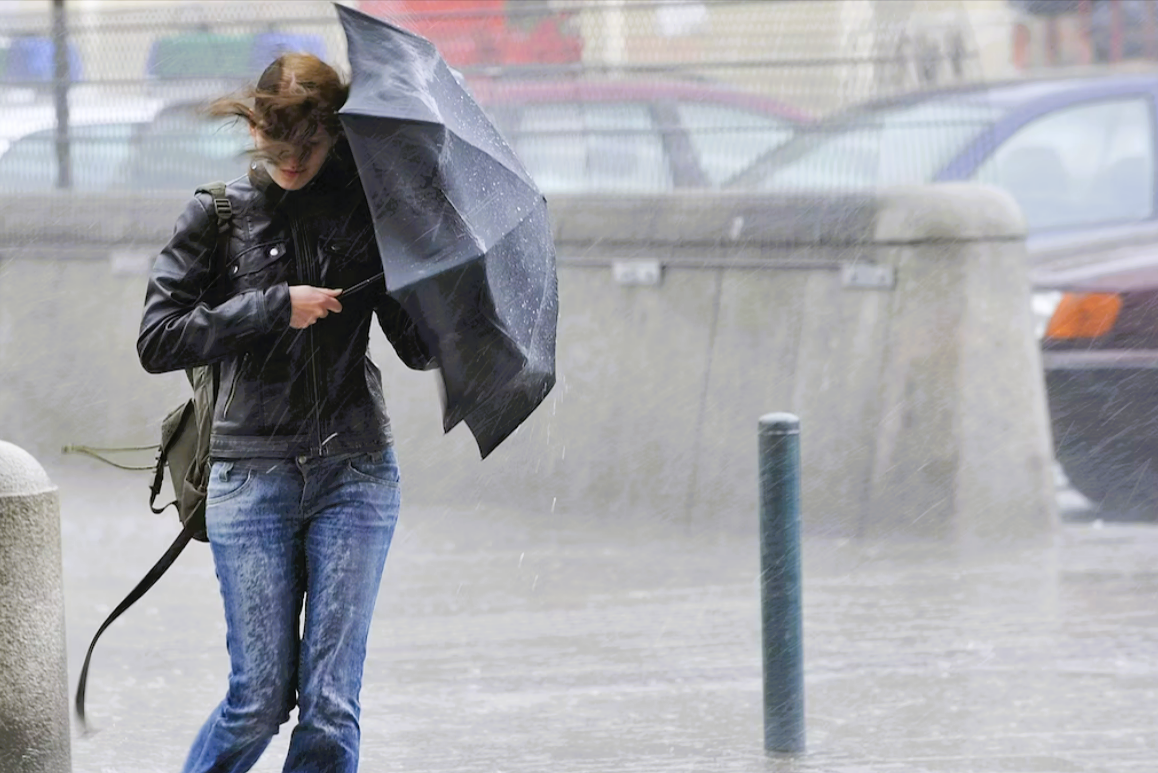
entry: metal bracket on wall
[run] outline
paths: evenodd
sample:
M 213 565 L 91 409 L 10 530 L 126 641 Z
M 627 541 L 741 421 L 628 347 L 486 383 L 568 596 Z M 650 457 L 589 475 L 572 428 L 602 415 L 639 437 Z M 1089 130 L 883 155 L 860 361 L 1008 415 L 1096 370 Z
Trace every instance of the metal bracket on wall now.
M 657 260 L 620 260 L 611 262 L 614 281 L 619 285 L 640 286 L 655 286 L 660 284 L 662 280 L 662 264 Z
M 841 277 L 842 287 L 853 289 L 879 289 L 890 290 L 895 288 L 896 282 L 896 272 L 894 267 L 862 262 L 842 263 L 841 270 Z

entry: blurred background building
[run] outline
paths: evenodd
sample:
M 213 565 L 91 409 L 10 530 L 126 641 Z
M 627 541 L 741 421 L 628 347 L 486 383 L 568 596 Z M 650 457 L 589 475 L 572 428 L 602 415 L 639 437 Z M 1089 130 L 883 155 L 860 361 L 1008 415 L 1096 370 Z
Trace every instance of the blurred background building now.
M 638 136 L 630 153 L 640 170 L 634 185 L 640 189 L 693 186 L 720 182 L 786 138 L 794 126 L 871 99 L 978 82 L 1025 78 L 1069 68 L 1138 68 L 1158 59 L 1158 5 L 1152 0 L 343 0 L 344 4 L 397 23 L 432 39 L 505 130 L 557 135 L 558 143 L 517 148 L 534 166 L 536 154 L 580 153 L 612 175 L 617 154 L 603 153 L 597 132 L 644 132 L 659 127 L 650 151 Z M 71 146 L 71 166 L 97 165 L 76 148 L 112 154 L 113 143 L 169 117 L 175 100 L 187 107 L 251 81 L 280 51 L 310 51 L 342 67 L 345 43 L 330 1 L 218 0 L 0 0 L 0 152 L 25 137 L 26 157 L 9 158 L 8 167 L 29 168 Z M 679 143 L 694 145 L 700 160 L 662 169 L 648 158 L 674 155 Z M 603 91 L 567 99 L 558 94 L 570 84 L 602 84 Z M 70 131 L 51 136 L 65 93 L 70 110 Z M 500 115 L 505 108 L 529 101 L 553 103 L 547 108 Z M 6 168 L 0 154 L 0 189 L 26 179 Z M 187 129 L 171 121 L 165 132 L 173 143 Z M 56 39 L 64 40 L 68 57 L 57 62 Z M 186 185 L 186 181 L 155 176 L 155 184 Z M 563 138 L 561 132 L 580 130 L 586 137 Z M 140 177 L 122 185 L 140 187 Z
M 1138 12 L 1128 0 L 1120 3 L 1126 34 L 1114 35 L 1102 28 L 1114 20 L 1113 1 L 1076 3 L 1071 13 L 1043 20 L 1005 0 L 535 0 L 348 0 L 344 3 L 397 22 L 436 41 L 446 58 L 469 75 L 647 74 L 652 77 L 676 75 L 724 82 L 782 99 L 812 114 L 885 92 L 964 79 L 1005 77 L 1038 64 L 1069 62 L 1094 56 L 1124 58 L 1149 53 L 1139 39 L 1143 26 L 1130 23 Z M 341 62 L 344 45 L 330 3 L 311 0 L 196 3 L 182 0 L 64 0 L 75 80 L 129 91 L 197 77 L 245 78 L 280 49 L 303 48 Z M 51 80 L 52 0 L 4 0 L 0 5 L 0 79 L 11 101 L 14 91 Z M 1058 41 L 1052 56 L 1041 52 L 1051 34 Z M 1082 17 L 1093 32 L 1082 36 Z

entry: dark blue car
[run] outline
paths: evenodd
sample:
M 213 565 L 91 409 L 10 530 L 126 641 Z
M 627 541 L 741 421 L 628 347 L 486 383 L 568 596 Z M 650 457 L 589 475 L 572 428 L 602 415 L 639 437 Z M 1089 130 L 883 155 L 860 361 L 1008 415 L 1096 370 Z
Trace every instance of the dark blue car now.
M 1093 511 L 1106 518 L 1158 521 L 1158 219 L 1155 214 L 1158 74 L 1103 74 L 940 90 L 867 104 L 814 125 L 737 176 L 730 187 L 770 191 L 851 191 L 951 181 L 974 181 L 1003 187 L 1019 202 L 1029 227 L 1029 249 L 1056 455 L 1073 487 L 1101 508 Z
M 1158 96 L 1158 75 L 1121 74 L 991 84 L 928 92 L 869 103 L 801 130 L 795 138 L 734 177 L 728 187 L 766 191 L 814 190 L 840 192 L 949 181 L 975 181 L 996 185 L 1010 192 L 1021 205 L 1032 234 L 1118 226 L 1154 218 L 1156 142 L 1155 101 Z

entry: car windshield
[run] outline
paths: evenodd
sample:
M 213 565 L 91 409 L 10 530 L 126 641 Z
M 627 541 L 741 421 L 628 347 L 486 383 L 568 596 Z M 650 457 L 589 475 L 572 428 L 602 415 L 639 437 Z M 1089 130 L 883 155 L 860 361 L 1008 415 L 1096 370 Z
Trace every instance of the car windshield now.
M 958 97 L 863 112 L 827 121 L 801 130 L 799 135 L 735 178 L 731 186 L 767 191 L 817 190 L 827 191 L 854 191 L 888 186 L 931 183 L 939 171 L 993 124 L 1003 113 L 998 107 L 979 101 L 965 101 Z

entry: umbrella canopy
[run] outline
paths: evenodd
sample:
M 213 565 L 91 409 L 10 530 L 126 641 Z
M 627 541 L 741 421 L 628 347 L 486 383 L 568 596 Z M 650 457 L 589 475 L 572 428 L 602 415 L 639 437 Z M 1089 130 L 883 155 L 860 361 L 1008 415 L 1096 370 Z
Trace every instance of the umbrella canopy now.
M 554 386 L 558 296 L 554 246 L 545 199 L 507 143 L 428 40 L 386 22 L 343 6 L 336 6 L 347 40 L 352 79 L 349 98 L 339 113 L 369 201 L 388 291 L 407 309 L 438 358 L 443 386 L 443 422 L 445 432 L 465 420 L 484 458 L 532 413 Z

